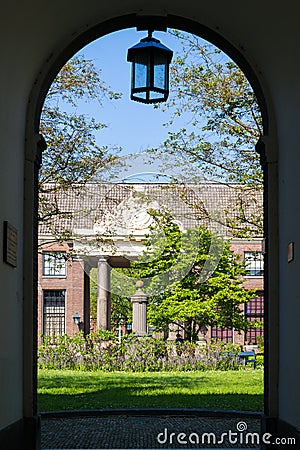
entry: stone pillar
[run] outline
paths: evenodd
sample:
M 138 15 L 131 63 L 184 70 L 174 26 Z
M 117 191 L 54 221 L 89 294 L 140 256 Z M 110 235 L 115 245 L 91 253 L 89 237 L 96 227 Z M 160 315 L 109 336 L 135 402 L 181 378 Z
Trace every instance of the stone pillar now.
M 111 307 L 110 284 L 110 272 L 111 268 L 107 262 L 108 256 L 101 256 L 98 261 L 98 286 L 97 309 L 97 329 L 110 330 L 111 326 L 111 319 L 110 321 L 111 313 Z
M 147 308 L 148 298 L 146 294 L 142 291 L 143 283 L 141 280 L 136 283 L 137 290 L 135 294 L 131 298 L 133 309 L 133 316 L 132 331 L 136 333 L 139 336 L 143 336 L 147 334 Z

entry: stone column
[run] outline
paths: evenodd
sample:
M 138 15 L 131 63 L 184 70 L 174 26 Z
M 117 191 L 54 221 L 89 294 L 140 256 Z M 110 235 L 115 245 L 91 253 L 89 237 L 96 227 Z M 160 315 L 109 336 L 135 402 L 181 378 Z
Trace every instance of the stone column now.
M 98 286 L 97 309 L 97 329 L 110 330 L 111 326 L 111 320 L 110 322 L 111 312 L 111 307 L 110 284 L 110 272 L 111 268 L 107 262 L 108 256 L 101 256 L 98 261 Z
M 85 335 L 89 334 L 90 332 L 90 266 L 89 268 L 87 264 L 85 264 L 84 269 L 84 303 L 83 307 L 84 313 L 84 328 L 83 330 Z
M 133 316 L 132 331 L 136 333 L 139 336 L 143 336 L 147 334 L 147 308 L 148 298 L 146 294 L 142 291 L 143 283 L 141 280 L 136 283 L 137 290 L 135 294 L 131 298 L 133 309 Z

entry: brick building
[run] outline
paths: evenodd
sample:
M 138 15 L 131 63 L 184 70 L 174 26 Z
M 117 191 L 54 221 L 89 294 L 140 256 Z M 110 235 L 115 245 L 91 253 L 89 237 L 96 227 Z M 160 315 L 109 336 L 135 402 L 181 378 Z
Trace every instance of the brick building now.
M 264 307 L 264 293 L 262 240 L 257 238 L 250 241 L 231 239 L 231 250 L 236 253 L 240 254 L 242 258 L 246 260 L 246 270 L 247 274 L 244 280 L 244 287 L 248 289 L 253 289 L 257 290 L 257 297 L 252 299 L 249 303 L 245 305 L 245 314 L 250 321 L 256 320 L 263 321 Z M 208 336 L 214 338 L 218 338 L 227 342 L 239 342 L 243 344 L 257 344 L 257 336 L 263 335 L 263 330 L 259 328 L 249 328 L 247 332 L 242 334 L 230 329 L 221 329 L 217 327 L 212 327 Z
M 38 257 L 38 299 L 39 303 L 38 314 L 38 331 L 39 335 L 64 334 L 74 335 L 78 330 L 78 326 L 74 323 L 73 316 L 76 312 L 81 318 L 82 323 L 82 327 L 87 333 L 89 330 L 89 301 L 84 301 L 85 295 L 85 291 L 88 287 L 89 281 L 86 274 L 83 269 L 81 261 L 75 258 L 67 258 L 70 248 L 68 244 L 59 245 L 57 244 L 47 244 L 42 247 Z
M 87 333 L 90 329 L 90 285 L 89 272 L 92 267 L 98 267 L 98 309 L 97 326 L 106 329 L 110 329 L 110 290 L 109 281 L 111 267 L 128 267 L 131 260 L 137 258 L 143 247 L 143 241 L 150 223 L 146 208 L 153 207 L 167 208 L 183 229 L 192 226 L 196 223 L 207 226 L 210 230 L 230 240 L 232 250 L 246 260 L 247 274 L 244 281 L 245 288 L 257 289 L 257 296 L 245 306 L 245 315 L 251 320 L 263 320 L 263 309 L 264 301 L 262 236 L 255 236 L 249 240 L 233 237 L 225 223 L 228 223 L 228 214 L 225 218 L 225 212 L 229 210 L 232 218 L 235 213 L 235 206 L 240 198 L 242 190 L 232 186 L 216 184 L 207 184 L 193 187 L 181 195 L 177 186 L 175 194 L 170 193 L 170 187 L 162 184 L 98 184 L 94 183 L 65 193 L 47 194 L 49 203 L 64 212 L 63 218 L 54 216 L 51 221 L 40 225 L 39 236 L 38 311 L 39 335 L 66 334 L 72 335 L 80 329 Z M 256 344 L 258 335 L 263 333 L 262 329 L 252 328 L 244 335 L 233 330 L 211 327 L 202 332 L 206 338 L 217 338 L 229 342 L 236 342 Z M 261 193 L 255 193 L 256 199 L 252 205 L 248 198 L 246 212 L 251 218 L 262 204 Z M 67 229 L 71 232 L 68 240 L 59 244 L 52 235 L 59 236 L 60 232 L 65 233 Z M 78 326 L 73 319 L 80 315 L 80 322 Z

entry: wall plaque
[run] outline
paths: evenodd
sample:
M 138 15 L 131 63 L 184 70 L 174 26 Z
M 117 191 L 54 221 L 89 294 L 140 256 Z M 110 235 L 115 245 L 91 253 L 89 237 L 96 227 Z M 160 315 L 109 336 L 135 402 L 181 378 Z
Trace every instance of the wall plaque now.
M 4 242 L 3 246 L 4 252 L 4 262 L 5 262 L 13 267 L 17 267 L 17 255 L 18 241 L 17 243 L 18 234 L 17 229 L 11 225 L 11 224 L 6 221 L 4 223 Z
M 292 262 L 294 259 L 294 242 L 290 242 L 288 245 L 288 263 Z

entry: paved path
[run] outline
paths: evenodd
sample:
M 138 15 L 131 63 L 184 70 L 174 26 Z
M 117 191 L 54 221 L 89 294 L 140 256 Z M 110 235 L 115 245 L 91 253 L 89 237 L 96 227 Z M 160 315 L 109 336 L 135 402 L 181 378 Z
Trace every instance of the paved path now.
M 245 445 L 246 433 L 260 433 L 260 417 L 231 417 L 227 415 L 223 417 L 206 417 L 163 415 L 147 417 L 139 415 L 85 415 L 76 415 L 69 416 L 42 416 L 41 425 L 41 437 L 42 449 L 157 449 L 181 449 L 204 448 L 258 448 L 257 443 Z M 232 434 L 230 441 L 229 437 L 230 429 Z M 237 438 L 236 444 L 231 443 Z M 229 433 L 224 435 L 222 441 L 222 433 Z

